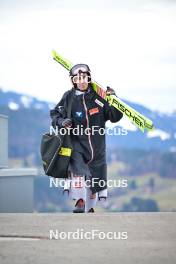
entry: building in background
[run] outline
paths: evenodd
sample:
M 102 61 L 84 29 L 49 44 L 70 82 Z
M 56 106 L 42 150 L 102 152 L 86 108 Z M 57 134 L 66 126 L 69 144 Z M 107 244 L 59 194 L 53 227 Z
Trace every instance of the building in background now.
M 0 213 L 14 213 L 33 212 L 34 208 L 33 181 L 34 178 L 37 174 L 37 169 L 33 168 L 8 168 L 8 117 L 0 114 Z

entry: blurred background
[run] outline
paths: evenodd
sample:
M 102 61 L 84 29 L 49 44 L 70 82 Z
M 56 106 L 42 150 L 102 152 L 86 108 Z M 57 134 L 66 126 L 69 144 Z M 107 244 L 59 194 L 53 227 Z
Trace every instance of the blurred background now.
M 50 123 L 49 110 L 54 107 L 65 91 L 72 87 L 66 70 L 52 60 L 51 51 L 53 49 L 75 63 L 83 62 L 89 64 L 92 71 L 93 78 L 105 87 L 108 85 L 115 89 L 118 96 L 124 101 L 141 113 L 154 121 L 155 131 L 142 133 L 124 117 L 116 126 L 127 130 L 127 135 L 106 136 L 107 146 L 108 179 L 127 180 L 128 184 L 127 188 L 109 188 L 109 194 L 108 201 L 103 205 L 97 206 L 97 210 L 114 212 L 123 211 L 176 211 L 176 108 L 175 104 L 176 86 L 176 2 L 169 0 L 159 0 L 89 1 L 73 1 L 69 0 L 37 1 L 1 0 L 0 5 L 0 32 L 1 36 L 0 49 L 0 114 L 8 116 L 8 143 L 8 168 L 37 168 L 37 174 L 34 178 L 34 211 L 41 212 L 71 212 L 73 204 L 67 197 L 63 196 L 61 188 L 49 188 L 49 177 L 45 176 L 43 172 L 40 154 L 40 143 L 42 134 L 49 130 Z M 106 126 L 113 126 L 108 122 Z

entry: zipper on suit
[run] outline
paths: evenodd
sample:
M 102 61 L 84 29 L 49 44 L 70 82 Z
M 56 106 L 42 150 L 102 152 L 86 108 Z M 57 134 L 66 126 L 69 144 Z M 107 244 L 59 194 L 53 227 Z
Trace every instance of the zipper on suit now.
M 88 139 L 91 151 L 91 158 L 87 163 L 87 164 L 91 162 L 93 160 L 94 152 L 91 140 L 91 137 L 89 133 L 88 134 Z M 89 123 L 88 113 L 87 106 L 86 106 L 84 94 L 83 95 L 83 103 L 86 114 L 87 128 L 90 128 Z

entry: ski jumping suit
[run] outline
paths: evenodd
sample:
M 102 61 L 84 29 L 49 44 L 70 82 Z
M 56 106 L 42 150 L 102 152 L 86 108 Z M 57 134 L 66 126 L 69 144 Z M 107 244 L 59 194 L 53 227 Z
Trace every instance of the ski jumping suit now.
M 105 133 L 102 133 L 101 128 L 105 129 L 105 123 L 109 120 L 113 123 L 117 122 L 124 116 L 121 112 L 113 107 L 109 106 L 108 102 L 101 98 L 92 88 L 90 83 L 87 91 L 81 92 L 73 88 L 65 92 L 62 98 L 53 110 L 50 111 L 50 116 L 52 119 L 52 124 L 56 124 L 60 127 L 62 127 L 62 121 L 67 117 L 66 112 L 66 108 L 68 104 L 68 94 L 72 92 L 73 98 L 71 115 L 72 121 L 72 128 L 78 127 L 84 130 L 90 128 L 88 135 L 86 133 L 74 135 L 72 133 L 71 136 L 73 146 L 73 150 L 68 171 L 73 179 L 77 179 L 84 176 L 85 180 L 89 179 L 92 183 L 94 177 L 94 184 L 92 184 L 87 192 L 88 193 L 96 194 L 96 199 L 106 198 L 107 196 L 107 174 Z M 78 184 L 76 188 L 71 188 L 72 192 L 72 199 L 77 199 L 81 198 L 86 200 L 86 193 L 83 186 Z M 93 126 L 95 129 L 94 134 L 92 130 Z

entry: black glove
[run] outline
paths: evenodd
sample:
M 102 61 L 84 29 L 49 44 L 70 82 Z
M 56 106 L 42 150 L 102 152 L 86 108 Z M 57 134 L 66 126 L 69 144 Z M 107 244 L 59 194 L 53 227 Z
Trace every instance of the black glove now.
M 73 126 L 72 125 L 72 120 L 68 118 L 64 119 L 62 122 L 62 126 L 66 128 L 69 127 Z
M 111 88 L 108 86 L 107 85 L 106 95 L 116 95 L 115 90 Z

